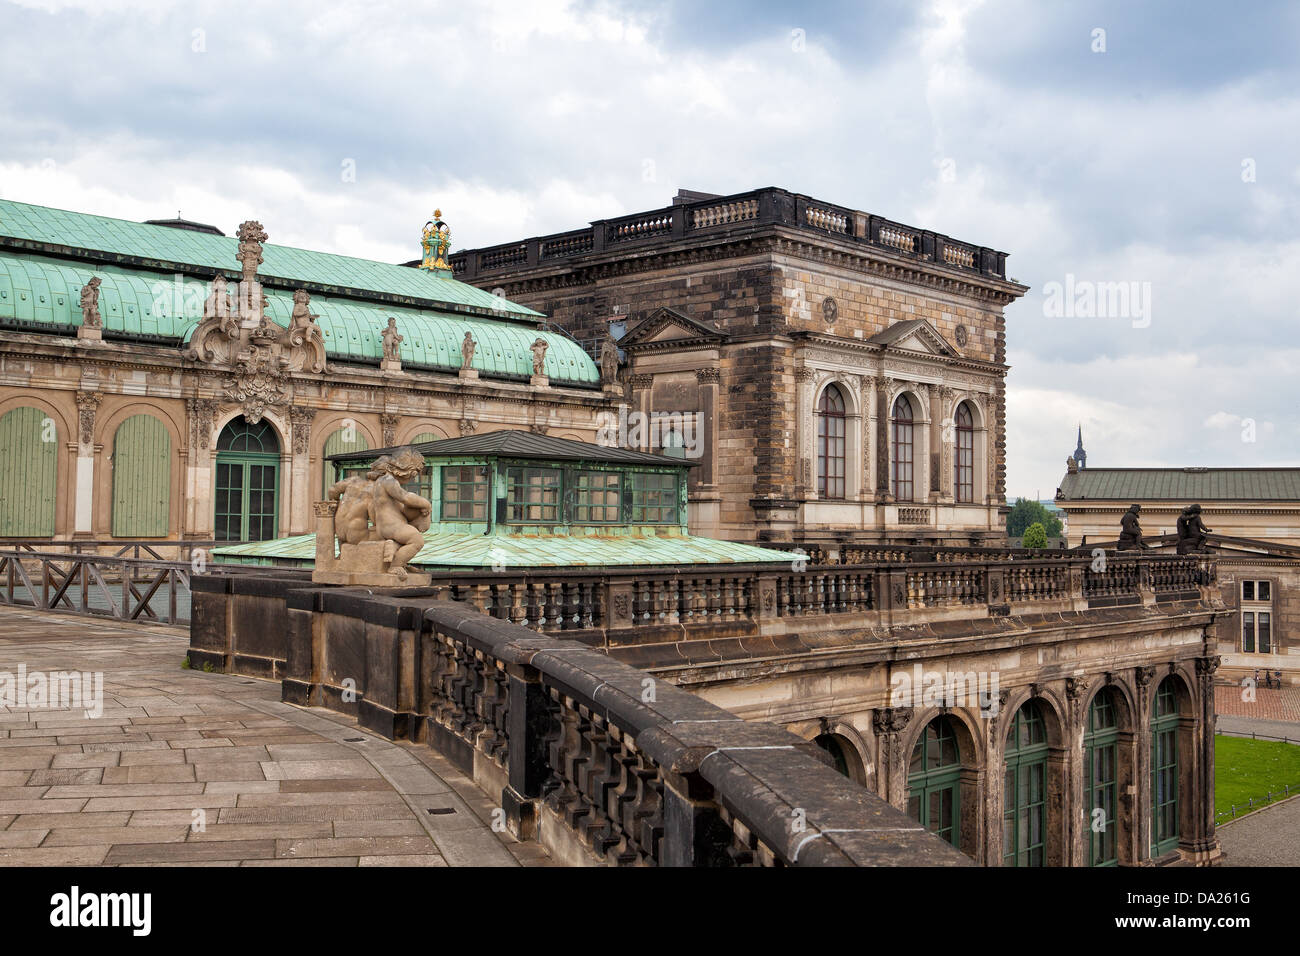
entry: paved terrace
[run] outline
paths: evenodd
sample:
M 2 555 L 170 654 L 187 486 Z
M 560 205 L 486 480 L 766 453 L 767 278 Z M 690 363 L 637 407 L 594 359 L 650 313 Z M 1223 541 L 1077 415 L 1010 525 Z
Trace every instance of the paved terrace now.
M 482 791 L 428 746 L 393 743 L 357 727 L 355 721 L 325 710 L 297 708 L 280 702 L 281 683 L 182 669 L 189 631 L 0 608 L 0 673 L 72 671 L 104 673 L 103 715 L 89 719 L 79 710 L 21 710 L 0 706 L 0 865 L 427 866 L 494 866 L 551 865 L 543 849 L 490 829 L 492 805 Z M 204 829 L 191 827 L 200 808 L 206 816 Z

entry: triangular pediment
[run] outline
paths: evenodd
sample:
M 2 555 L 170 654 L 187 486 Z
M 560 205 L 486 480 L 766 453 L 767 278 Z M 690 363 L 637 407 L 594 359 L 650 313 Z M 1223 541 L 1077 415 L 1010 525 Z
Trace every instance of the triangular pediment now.
M 900 321 L 870 338 L 866 342 L 891 350 L 909 351 L 938 356 L 954 356 L 958 354 L 956 349 L 925 318 Z
M 662 307 L 654 311 L 619 340 L 619 347 L 624 349 L 653 345 L 659 347 L 675 344 L 683 345 L 721 342 L 726 336 L 711 323 L 693 318 L 670 308 Z

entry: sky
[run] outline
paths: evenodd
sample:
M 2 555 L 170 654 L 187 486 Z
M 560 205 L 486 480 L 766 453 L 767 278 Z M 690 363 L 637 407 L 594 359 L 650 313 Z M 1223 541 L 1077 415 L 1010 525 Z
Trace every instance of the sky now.
M 1300 344 L 1300 4 L 1108 1 L 1079 3 L 955 0 L 803 3 L 580 0 L 330 3 L 172 3 L 148 0 L 0 0 L 0 197 L 136 220 L 176 215 L 232 230 L 247 217 L 261 220 L 274 242 L 397 262 L 419 256 L 419 230 L 436 206 L 452 226 L 454 249 L 579 228 L 591 220 L 665 206 L 679 187 L 723 194 L 774 185 L 1009 252 L 1008 274 L 1032 288 L 1008 309 L 1008 497 L 1052 497 L 1081 424 L 1091 466 L 1294 466 L 1300 456 Z

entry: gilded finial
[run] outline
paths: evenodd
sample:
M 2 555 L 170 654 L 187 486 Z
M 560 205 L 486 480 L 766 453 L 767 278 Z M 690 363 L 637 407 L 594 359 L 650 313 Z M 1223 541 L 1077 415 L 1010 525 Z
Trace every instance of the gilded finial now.
M 450 273 L 451 268 L 446 259 L 450 243 L 450 230 L 446 223 L 441 220 L 441 209 L 435 209 L 432 220 L 426 223 L 422 233 L 423 257 L 419 268 L 434 271 L 445 271 Z

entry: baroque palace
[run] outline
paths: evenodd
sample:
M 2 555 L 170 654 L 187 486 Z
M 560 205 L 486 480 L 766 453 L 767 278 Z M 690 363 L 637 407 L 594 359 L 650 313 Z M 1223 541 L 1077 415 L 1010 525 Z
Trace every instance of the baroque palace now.
M 569 337 L 537 329 L 540 314 L 452 279 L 445 258 L 448 228 L 439 221 L 426 227 L 423 267 L 414 269 L 270 244 L 260 223 L 244 222 L 235 238 L 183 219 L 142 224 L 0 200 L 0 538 L 260 540 L 312 530 L 311 505 L 334 477 L 325 459 L 333 453 L 464 435 L 510 426 L 576 439 L 592 439 L 599 410 L 610 408 L 593 361 Z

